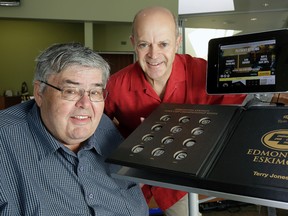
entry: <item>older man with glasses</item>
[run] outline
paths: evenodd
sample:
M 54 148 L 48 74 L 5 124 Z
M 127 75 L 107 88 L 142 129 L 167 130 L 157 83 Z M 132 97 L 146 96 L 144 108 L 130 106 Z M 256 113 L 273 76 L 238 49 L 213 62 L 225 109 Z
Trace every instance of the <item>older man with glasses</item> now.
M 35 99 L 7 109 L 0 112 L 0 168 L 1 172 L 0 179 L 0 215 L 74 215 L 129 216 L 133 215 L 142 216 L 148 216 L 148 208 L 139 186 L 132 182 L 112 178 L 109 173 L 117 171 L 118 166 L 105 163 L 106 157 L 124 140 L 109 118 L 103 114 L 104 104 L 107 94 L 105 88 L 110 69 L 108 64 L 95 52 L 76 43 L 55 44 L 45 50 L 37 59 L 34 81 L 34 95 Z

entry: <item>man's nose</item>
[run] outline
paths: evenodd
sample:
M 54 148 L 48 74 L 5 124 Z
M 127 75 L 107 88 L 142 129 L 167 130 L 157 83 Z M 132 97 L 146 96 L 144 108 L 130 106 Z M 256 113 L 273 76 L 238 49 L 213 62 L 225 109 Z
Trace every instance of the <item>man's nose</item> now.
M 153 59 L 156 59 L 158 55 L 159 51 L 159 48 L 155 45 L 151 45 L 149 48 L 149 57 Z
M 84 107 L 87 107 L 85 106 L 90 105 L 91 102 L 90 97 L 90 93 L 86 91 L 85 91 L 81 98 L 77 101 L 77 104 L 79 104 Z

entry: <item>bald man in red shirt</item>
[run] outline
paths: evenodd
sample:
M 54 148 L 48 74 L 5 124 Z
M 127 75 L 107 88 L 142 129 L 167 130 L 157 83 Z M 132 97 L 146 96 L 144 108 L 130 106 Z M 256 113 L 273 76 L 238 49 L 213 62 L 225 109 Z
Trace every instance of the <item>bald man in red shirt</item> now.
M 163 103 L 196 104 L 241 104 L 245 97 L 244 95 L 212 96 L 206 93 L 206 70 L 207 64 L 205 60 L 199 58 L 195 58 L 185 54 L 176 54 L 182 39 L 179 33 L 176 19 L 170 11 L 165 8 L 157 7 L 146 8 L 137 13 L 133 22 L 131 40 L 138 59 L 136 63 L 130 65 L 111 76 L 106 87 L 109 93 L 109 95 L 105 102 L 105 112 L 109 117 L 117 122 L 120 132 L 126 137 L 134 131 L 141 123 L 141 119 L 148 117 L 156 107 Z M 159 207 L 164 211 L 166 216 L 183 216 L 188 215 L 188 197 L 186 192 L 146 185 L 144 185 L 142 189 L 148 203 L 153 195 Z

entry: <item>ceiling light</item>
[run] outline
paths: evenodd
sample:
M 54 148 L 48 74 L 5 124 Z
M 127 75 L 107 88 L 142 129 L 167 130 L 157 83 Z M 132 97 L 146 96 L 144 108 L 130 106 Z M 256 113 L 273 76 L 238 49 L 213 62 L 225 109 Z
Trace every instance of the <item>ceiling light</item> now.
M 201 13 L 218 12 L 229 11 L 233 11 L 235 10 L 234 5 L 234 1 L 232 0 L 216 0 L 218 1 L 212 0 L 203 0 L 199 1 L 191 0 L 178 0 L 179 4 L 178 11 L 179 15 L 184 14 L 194 14 Z

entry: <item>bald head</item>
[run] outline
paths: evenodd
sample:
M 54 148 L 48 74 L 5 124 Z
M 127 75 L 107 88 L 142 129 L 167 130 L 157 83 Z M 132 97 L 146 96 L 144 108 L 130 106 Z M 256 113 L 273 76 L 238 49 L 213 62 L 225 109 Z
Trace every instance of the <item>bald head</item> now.
M 153 86 L 158 95 L 161 95 L 164 91 L 166 83 L 170 76 L 175 56 L 180 45 L 182 39 L 178 32 L 178 26 L 175 18 L 171 11 L 162 7 L 152 7 L 143 9 L 136 14 L 133 23 L 132 34 L 130 38 L 132 44 L 138 58 L 138 62 L 142 69 L 148 82 Z
M 145 8 L 139 11 L 135 16 L 132 25 L 132 37 L 133 35 L 134 37 L 137 32 L 138 28 L 141 28 L 146 25 L 152 24 L 160 26 L 164 25 L 172 28 L 174 28 L 170 30 L 175 31 L 176 38 L 177 37 L 179 33 L 177 20 L 176 19 L 172 12 L 166 8 L 160 7 L 148 7 L 150 8 Z

